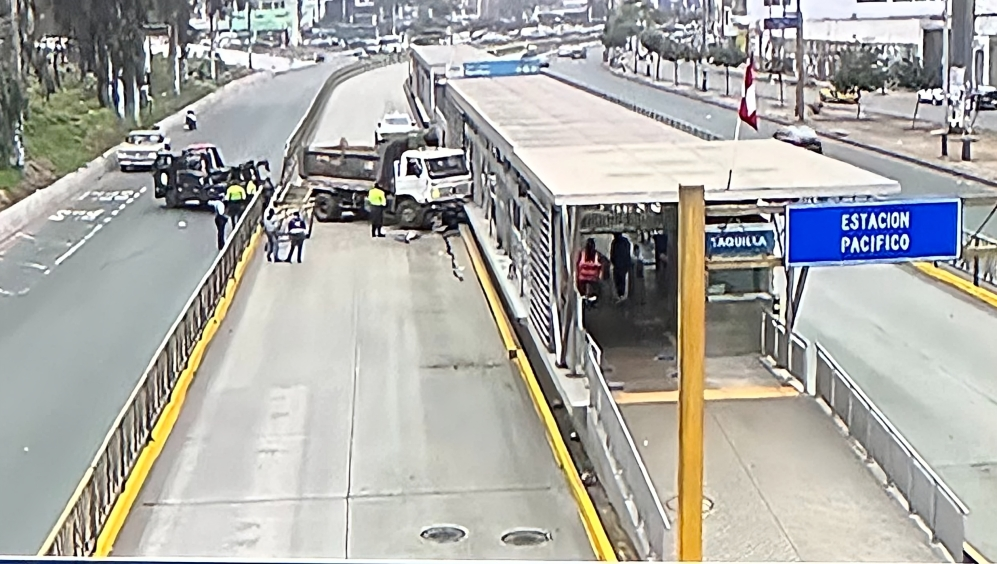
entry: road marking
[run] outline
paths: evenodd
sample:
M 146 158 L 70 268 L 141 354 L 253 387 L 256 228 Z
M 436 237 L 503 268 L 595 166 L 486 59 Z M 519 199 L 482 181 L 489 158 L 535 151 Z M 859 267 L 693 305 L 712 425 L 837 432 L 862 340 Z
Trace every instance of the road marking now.
M 748 400 L 768 399 L 800 396 L 800 392 L 792 386 L 745 386 L 714 389 L 706 389 L 704 393 L 705 401 Z M 613 396 L 617 403 L 621 405 L 651 404 L 658 403 L 677 403 L 679 391 L 640 392 L 614 392 Z
M 618 558 L 601 519 L 587 490 L 581 480 L 576 466 L 560 433 L 559 428 L 525 352 L 520 346 L 511 323 L 493 284 L 474 236 L 467 226 L 461 226 L 461 234 L 473 268 L 499 331 L 503 343 L 527 388 L 528 393 L 545 429 L 548 441 L 558 466 L 562 471 L 577 505 L 581 520 L 592 549 L 598 560 L 616 562 Z
M 83 238 L 71 247 L 62 255 L 55 260 L 55 266 L 59 266 L 76 252 L 100 230 L 103 228 L 103 224 L 98 224 L 91 229 Z
M 41 271 L 47 270 L 47 266 L 34 262 L 27 262 L 22 264 L 23 266 L 29 268 Z

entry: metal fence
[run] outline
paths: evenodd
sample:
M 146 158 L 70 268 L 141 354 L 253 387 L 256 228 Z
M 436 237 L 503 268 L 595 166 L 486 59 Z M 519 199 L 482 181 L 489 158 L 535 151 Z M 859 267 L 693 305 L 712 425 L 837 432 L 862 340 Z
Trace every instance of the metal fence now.
M 789 374 L 806 386 L 807 376 L 807 352 L 809 345 L 807 341 L 795 333 L 788 334 L 785 325 L 771 313 L 765 312 L 762 317 L 761 348 L 762 357 L 769 359 L 775 368 L 786 370 Z
M 589 406 L 586 417 L 586 447 L 590 453 L 590 458 L 610 501 L 642 559 L 647 560 L 662 560 L 671 556 L 670 524 L 653 484 L 601 370 L 601 351 L 586 332 L 585 372 L 589 389 Z
M 236 269 L 258 229 L 265 206 L 262 193 L 258 193 L 251 201 L 225 246 L 198 285 L 157 351 L 98 450 L 97 454 L 39 552 L 39 556 L 89 557 L 95 554 L 99 537 L 144 448 L 149 444 L 153 430 L 175 390 L 179 377 L 187 367 L 195 346 L 201 339 L 232 279 Z M 377 67 L 392 63 L 392 59 L 377 60 L 345 66 L 330 75 L 319 94 L 285 146 L 279 200 L 286 196 L 290 179 L 296 175 L 301 146 L 314 134 L 315 122 L 322 114 L 326 100 L 333 89 L 347 79 Z
M 978 286 L 982 284 L 997 285 L 997 239 L 969 231 L 964 231 L 963 240 L 963 251 L 959 259 L 944 263 L 970 276 L 974 285 Z
M 918 515 L 932 532 L 934 542 L 940 543 L 958 561 L 962 559 L 964 538 L 964 522 L 968 509 L 894 426 L 820 344 L 816 344 L 816 358 L 814 395 L 825 403 L 847 428 L 849 434 L 865 449 L 867 459 L 874 462 L 884 471 L 890 484 L 894 485 L 907 502 L 911 513 Z

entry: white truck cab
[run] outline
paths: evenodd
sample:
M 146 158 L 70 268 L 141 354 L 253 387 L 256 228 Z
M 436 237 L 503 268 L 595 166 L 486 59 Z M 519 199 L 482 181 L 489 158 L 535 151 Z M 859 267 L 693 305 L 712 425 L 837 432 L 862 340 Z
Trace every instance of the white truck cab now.
M 394 186 L 395 212 L 403 225 L 420 225 L 427 213 L 435 209 L 460 203 L 470 197 L 472 176 L 467 163 L 466 156 L 462 150 L 449 148 L 427 148 L 405 151 L 399 160 L 394 163 Z

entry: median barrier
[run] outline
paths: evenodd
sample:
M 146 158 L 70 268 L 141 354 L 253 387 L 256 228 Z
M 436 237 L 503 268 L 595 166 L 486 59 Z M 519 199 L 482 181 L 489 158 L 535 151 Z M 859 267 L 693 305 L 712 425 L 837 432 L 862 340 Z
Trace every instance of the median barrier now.
M 204 353 L 208 342 L 217 330 L 236 289 L 239 276 L 251 256 L 259 237 L 259 225 L 266 205 L 259 191 L 253 198 L 229 239 L 187 302 L 116 418 L 93 460 L 39 551 L 38 556 L 76 557 L 107 556 L 132 504 L 137 497 L 143 481 L 176 420 L 183 398 Z M 285 146 L 285 162 L 297 154 L 316 125 L 311 122 L 323 114 L 310 108 Z M 333 73 L 319 93 L 327 97 L 338 84 L 384 61 L 350 65 Z M 294 174 L 296 164 L 289 169 L 286 162 L 282 172 Z M 280 194 L 286 194 L 285 178 L 282 174 Z M 317 97 L 312 104 L 325 106 L 325 99 Z

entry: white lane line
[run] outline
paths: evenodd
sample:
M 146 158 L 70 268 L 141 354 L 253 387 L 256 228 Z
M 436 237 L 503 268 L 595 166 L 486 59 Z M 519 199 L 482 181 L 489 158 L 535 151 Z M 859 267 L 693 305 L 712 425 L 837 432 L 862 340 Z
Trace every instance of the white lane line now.
M 59 266 L 76 252 L 100 230 L 103 228 L 103 224 L 98 224 L 93 228 L 79 241 L 55 260 L 55 266 Z
M 24 267 L 33 269 L 41 271 L 45 271 L 48 267 L 45 266 L 36 262 L 27 262 L 22 264 Z

